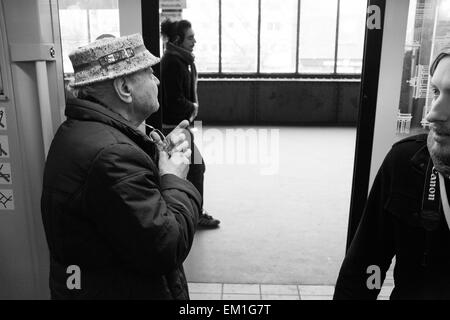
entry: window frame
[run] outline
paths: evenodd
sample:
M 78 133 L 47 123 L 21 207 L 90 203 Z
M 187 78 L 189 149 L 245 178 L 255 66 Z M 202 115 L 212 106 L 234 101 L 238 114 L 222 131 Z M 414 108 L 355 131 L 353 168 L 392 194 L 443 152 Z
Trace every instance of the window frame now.
M 337 8 L 336 13 L 337 17 L 336 22 L 335 48 L 334 55 L 334 71 L 331 73 L 303 73 L 299 71 L 300 35 L 301 0 L 297 0 L 297 26 L 296 49 L 296 65 L 295 72 L 287 73 L 261 73 L 261 14 L 262 0 L 258 0 L 258 23 L 257 56 L 257 72 L 251 73 L 238 73 L 222 72 L 222 4 L 223 0 L 218 0 L 219 9 L 218 26 L 219 48 L 219 55 L 218 72 L 199 72 L 199 79 L 228 79 L 257 79 L 261 78 L 268 79 L 361 79 L 361 73 L 337 73 L 339 46 L 339 35 L 341 4 L 341 0 L 337 0 Z

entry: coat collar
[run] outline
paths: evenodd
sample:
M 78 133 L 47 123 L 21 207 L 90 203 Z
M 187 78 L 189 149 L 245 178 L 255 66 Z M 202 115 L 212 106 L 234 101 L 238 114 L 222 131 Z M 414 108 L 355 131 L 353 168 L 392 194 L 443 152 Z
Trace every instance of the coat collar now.
M 413 167 L 423 174 L 425 174 L 430 156 L 427 145 L 426 140 L 427 142 L 427 135 L 421 135 L 416 137 L 416 143 L 421 143 L 423 144 L 413 156 L 410 160 Z
M 65 113 L 67 118 L 83 121 L 89 121 L 100 122 L 116 129 L 120 131 L 134 142 L 150 156 L 154 155 L 155 146 L 150 138 L 134 127 L 124 118 L 97 102 L 83 99 L 69 99 L 66 106 Z

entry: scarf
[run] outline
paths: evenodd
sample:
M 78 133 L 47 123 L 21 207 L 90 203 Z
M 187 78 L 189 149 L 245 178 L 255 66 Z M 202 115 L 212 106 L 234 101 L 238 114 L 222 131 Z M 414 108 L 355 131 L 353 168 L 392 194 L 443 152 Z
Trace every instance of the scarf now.
M 196 68 L 194 61 L 195 60 L 195 56 L 189 51 L 174 44 L 170 42 L 167 42 L 166 47 L 165 54 L 170 54 L 174 55 L 178 57 L 188 65 L 190 69 L 191 79 L 193 86 L 194 97 L 194 101 L 192 102 L 198 103 L 197 88 L 197 84 L 198 76 Z

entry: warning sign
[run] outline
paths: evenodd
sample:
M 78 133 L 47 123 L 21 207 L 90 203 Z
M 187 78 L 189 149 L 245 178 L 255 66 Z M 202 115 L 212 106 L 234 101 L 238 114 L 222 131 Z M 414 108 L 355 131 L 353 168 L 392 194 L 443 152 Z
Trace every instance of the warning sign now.
M 4 135 L 0 135 L 0 158 L 9 158 L 9 149 L 8 136 Z
M 14 210 L 14 203 L 13 190 L 7 189 L 9 190 L 0 189 L 0 210 Z
M 7 130 L 7 124 L 6 111 L 5 107 L 1 107 L 0 110 L 0 130 Z
M 0 163 L 0 184 L 12 184 L 11 166 L 10 163 Z

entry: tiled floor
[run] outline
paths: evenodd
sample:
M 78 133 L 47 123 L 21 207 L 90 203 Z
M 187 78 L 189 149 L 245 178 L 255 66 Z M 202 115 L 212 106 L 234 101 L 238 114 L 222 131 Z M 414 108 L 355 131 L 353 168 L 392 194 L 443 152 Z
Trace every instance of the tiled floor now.
M 256 284 L 231 284 L 209 283 L 189 283 L 190 298 L 193 300 L 332 300 L 334 290 L 334 286 L 322 285 L 278 285 Z M 389 273 L 379 295 L 378 300 L 388 300 L 393 287 L 392 281 L 388 281 Z

